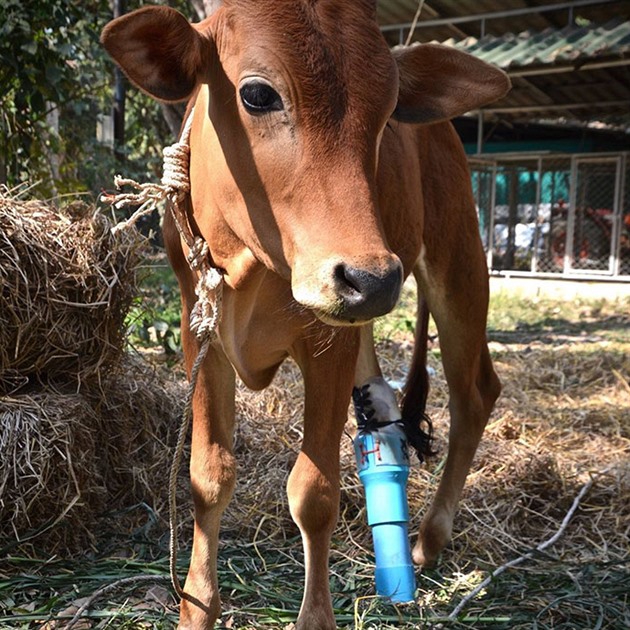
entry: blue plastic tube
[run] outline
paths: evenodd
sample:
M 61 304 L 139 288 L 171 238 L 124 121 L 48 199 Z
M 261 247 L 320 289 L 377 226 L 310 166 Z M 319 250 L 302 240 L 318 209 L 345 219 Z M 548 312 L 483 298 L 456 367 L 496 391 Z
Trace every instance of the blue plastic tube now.
M 408 536 L 408 509 L 406 487 L 409 471 L 409 461 L 406 438 L 402 429 L 394 423 L 375 430 L 361 430 L 355 438 L 355 452 L 360 478 L 365 490 L 368 523 L 372 529 L 375 557 L 375 578 L 377 594 L 396 602 L 408 602 L 414 600 L 415 588 L 415 577 Z

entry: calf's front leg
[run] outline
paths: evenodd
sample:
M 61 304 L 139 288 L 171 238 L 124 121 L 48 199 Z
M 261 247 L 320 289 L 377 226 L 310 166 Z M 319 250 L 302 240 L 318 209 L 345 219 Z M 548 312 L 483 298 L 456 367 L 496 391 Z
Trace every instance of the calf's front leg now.
M 329 553 L 331 536 L 337 521 L 339 509 L 339 449 L 341 436 L 346 420 L 354 377 L 354 368 L 358 352 L 359 336 L 357 329 L 344 329 L 337 331 L 334 345 L 326 352 L 316 357 L 316 348 L 306 341 L 296 349 L 294 355 L 302 371 L 305 384 L 305 419 L 303 445 L 288 480 L 287 491 L 291 515 L 301 531 L 305 557 L 305 586 L 302 604 L 295 630 L 332 630 L 336 629 L 329 583 Z
M 192 492 L 194 504 L 194 533 L 191 560 L 181 604 L 179 630 L 210 630 L 220 614 L 220 601 L 217 577 L 217 555 L 220 518 L 232 495 L 235 482 L 235 464 L 232 452 L 233 439 L 235 378 L 233 369 L 217 344 L 211 347 L 200 371 L 194 398 L 190 471 Z M 187 359 L 196 356 L 191 346 L 195 341 L 184 338 Z

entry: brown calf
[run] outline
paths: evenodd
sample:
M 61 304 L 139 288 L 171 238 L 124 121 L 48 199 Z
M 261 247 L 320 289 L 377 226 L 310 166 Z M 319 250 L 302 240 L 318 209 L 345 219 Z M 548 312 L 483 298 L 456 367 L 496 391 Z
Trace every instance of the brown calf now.
M 225 0 L 224 5 L 206 21 L 193 25 L 170 7 L 145 8 L 114 21 L 104 29 L 103 44 L 136 85 L 164 101 L 192 100 L 189 222 L 208 244 L 213 265 L 223 270 L 225 285 L 218 341 L 212 346 L 202 368 L 194 401 L 191 474 L 195 511 L 193 552 L 181 607 L 180 628 L 211 628 L 220 613 L 216 563 L 220 515 L 231 497 L 236 469 L 232 451 L 235 373 L 253 390 L 267 387 L 284 358 L 294 357 L 305 380 L 305 423 L 303 445 L 287 486 L 291 514 L 302 532 L 307 580 L 297 626 L 301 630 L 335 628 L 328 579 L 329 542 L 339 512 L 339 444 L 353 386 L 371 382 L 376 399 L 385 387 L 374 351 L 370 321 L 390 311 L 397 301 L 404 277 L 414 272 L 423 304 L 427 305 L 438 326 L 445 373 L 450 389 L 451 425 L 447 463 L 437 493 L 423 521 L 413 555 L 418 565 L 432 564 L 449 539 L 458 500 L 474 454 L 500 388 L 485 341 L 488 281 L 464 151 L 448 119 L 501 97 L 510 87 L 505 74 L 467 55 L 436 45 L 420 45 L 392 53 L 378 30 L 374 0 Z M 169 255 L 182 290 L 184 351 L 189 371 L 199 347 L 186 325 L 195 296 L 196 273 L 186 264 L 186 248 L 168 215 L 163 228 Z M 427 310 L 422 305 L 406 406 L 410 415 L 423 416 Z M 383 413 L 392 417 L 400 413 L 390 405 Z

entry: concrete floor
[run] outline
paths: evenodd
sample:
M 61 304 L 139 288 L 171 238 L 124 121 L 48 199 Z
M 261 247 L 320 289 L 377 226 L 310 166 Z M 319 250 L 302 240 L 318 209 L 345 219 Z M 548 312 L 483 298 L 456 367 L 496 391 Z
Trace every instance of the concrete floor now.
M 630 301 L 630 282 L 610 281 L 572 280 L 529 277 L 514 277 L 492 276 L 490 280 L 491 293 L 509 292 L 526 296 L 553 299 L 562 299 L 571 300 L 576 298 L 599 299 Z

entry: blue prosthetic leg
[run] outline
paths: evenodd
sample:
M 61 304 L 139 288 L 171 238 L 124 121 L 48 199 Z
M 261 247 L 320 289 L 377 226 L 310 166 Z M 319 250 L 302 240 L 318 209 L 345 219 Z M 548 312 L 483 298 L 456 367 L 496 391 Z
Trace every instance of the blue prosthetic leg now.
M 408 508 L 406 492 L 406 485 L 409 473 L 409 460 L 407 440 L 402 427 L 394 421 L 383 421 L 374 417 L 373 408 L 366 415 L 365 388 L 363 404 L 358 400 L 359 394 L 354 395 L 359 430 L 354 442 L 359 476 L 365 489 L 368 523 L 372 529 L 376 565 L 375 576 L 377 594 L 388 598 L 394 602 L 408 602 L 414 600 L 415 586 L 415 576 L 411 556 L 408 534 Z

